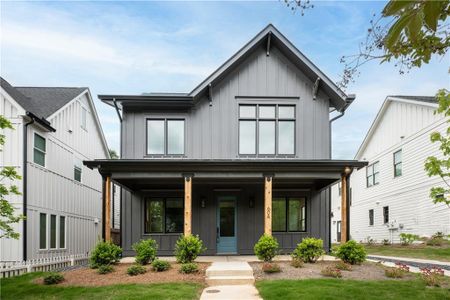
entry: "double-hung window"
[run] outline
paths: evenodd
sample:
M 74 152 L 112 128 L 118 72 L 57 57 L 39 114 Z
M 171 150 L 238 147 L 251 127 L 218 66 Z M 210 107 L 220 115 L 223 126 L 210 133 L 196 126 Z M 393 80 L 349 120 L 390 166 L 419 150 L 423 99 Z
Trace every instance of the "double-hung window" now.
M 46 144 L 46 139 L 40 135 L 36 133 L 34 135 L 34 144 L 33 159 L 34 163 L 35 163 L 44 167 L 45 167 Z
M 81 128 L 84 128 L 82 129 L 87 130 L 87 113 L 88 113 L 86 108 L 85 107 L 81 107 Z
M 306 230 L 306 202 L 305 198 L 283 197 L 275 197 L 272 201 L 272 230 L 275 232 L 297 232 Z
M 81 160 L 77 159 L 75 159 L 74 166 L 74 180 L 81 182 L 82 174 L 82 164 Z
M 185 135 L 185 121 L 181 119 L 147 119 L 147 154 L 152 155 L 184 155 Z
M 367 187 L 370 187 L 379 183 L 379 162 L 377 162 L 373 164 L 368 166 L 366 170 L 366 179 Z
M 239 106 L 239 155 L 295 155 L 295 105 L 257 105 L 243 104 Z
M 145 233 L 182 233 L 184 224 L 184 203 L 183 198 L 147 198 L 145 204 L 145 225 L 144 223 Z
M 394 167 L 394 177 L 397 177 L 402 175 L 402 150 L 400 150 L 396 152 L 395 151 L 393 159 Z

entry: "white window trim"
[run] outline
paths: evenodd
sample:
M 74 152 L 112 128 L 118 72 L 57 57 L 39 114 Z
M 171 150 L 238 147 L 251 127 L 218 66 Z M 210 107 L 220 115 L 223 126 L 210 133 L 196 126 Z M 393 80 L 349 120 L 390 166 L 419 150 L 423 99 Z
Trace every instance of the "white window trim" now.
M 43 135 L 36 131 L 33 131 L 33 147 L 32 158 L 31 160 L 34 164 L 44 168 L 47 168 L 47 161 L 46 157 L 47 151 L 47 137 L 46 139 Z M 34 161 L 34 150 L 37 150 L 44 154 L 44 166 L 43 166 L 39 164 Z M 37 135 L 43 138 L 45 142 L 45 151 L 42 151 L 42 150 L 35 147 L 35 139 L 36 135 Z
M 57 250 L 58 248 L 58 231 L 59 233 L 58 226 L 58 215 L 56 214 L 49 214 L 49 216 L 50 222 L 48 223 L 49 227 L 48 225 L 49 234 L 51 235 L 51 216 L 55 216 L 55 248 L 52 248 L 51 245 L 51 236 L 49 236 L 48 243 L 48 249 L 51 250 Z
M 42 212 L 40 212 L 39 215 L 39 249 L 40 251 L 44 251 L 49 250 L 49 229 L 48 223 L 49 225 L 49 214 Z M 46 222 L 46 226 L 45 231 L 46 229 L 46 235 L 45 248 L 41 248 L 40 241 L 41 236 L 40 235 L 41 228 L 40 219 L 41 214 L 44 214 L 45 216 Z
M 57 219 L 57 223 L 58 227 L 57 228 L 57 243 L 58 249 L 65 250 L 67 249 L 67 216 L 65 215 L 59 215 Z M 64 221 L 65 225 L 64 230 L 64 239 L 65 243 L 64 247 L 60 247 L 60 227 L 61 217 L 64 217 Z

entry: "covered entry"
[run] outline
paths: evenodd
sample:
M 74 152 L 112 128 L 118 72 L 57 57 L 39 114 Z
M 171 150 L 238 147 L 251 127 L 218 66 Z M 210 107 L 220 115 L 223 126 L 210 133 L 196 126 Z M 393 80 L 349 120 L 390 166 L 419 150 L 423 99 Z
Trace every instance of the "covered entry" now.
M 325 248 L 330 248 L 330 200 L 329 185 L 348 176 L 353 168 L 364 166 L 364 162 L 323 160 L 308 161 L 291 159 L 281 160 L 172 160 L 100 160 L 85 162 L 87 166 L 98 169 L 105 179 L 105 183 L 112 181 L 123 186 L 121 205 L 121 243 L 125 255 L 135 255 L 130 246 L 141 239 L 152 238 L 158 242 L 160 255 L 172 255 L 175 243 L 180 234 L 198 234 L 207 248 L 206 255 L 227 254 L 252 254 L 254 245 L 262 234 L 271 234 L 276 237 L 283 252 L 291 252 L 304 237 L 314 236 L 323 239 Z M 104 201 L 105 212 L 108 209 L 109 195 L 105 194 Z M 342 201 L 349 200 L 343 196 Z

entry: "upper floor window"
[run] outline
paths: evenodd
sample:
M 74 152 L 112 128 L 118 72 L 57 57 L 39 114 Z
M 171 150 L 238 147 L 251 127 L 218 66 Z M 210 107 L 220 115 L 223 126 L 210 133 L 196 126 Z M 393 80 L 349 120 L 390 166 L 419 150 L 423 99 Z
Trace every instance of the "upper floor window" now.
M 400 150 L 394 153 L 394 177 L 397 177 L 402 175 L 402 150 Z
M 246 105 L 239 105 L 239 154 L 246 155 L 295 155 L 295 106 L 291 105 Z
M 33 159 L 34 163 L 38 164 L 44 167 L 45 167 L 46 144 L 46 139 L 38 134 L 36 132 L 34 135 L 34 148 Z
M 368 166 L 366 171 L 366 175 L 367 187 L 369 187 L 375 185 L 379 183 L 379 162 L 377 162 L 373 164 Z
M 185 135 L 185 121 L 178 119 L 147 119 L 147 154 L 154 155 L 184 155 Z
M 86 130 L 87 130 L 87 109 L 84 107 L 82 107 L 81 112 L 81 127 Z
M 76 159 L 75 158 L 74 169 L 74 180 L 81 182 L 82 174 L 82 164 L 80 160 Z

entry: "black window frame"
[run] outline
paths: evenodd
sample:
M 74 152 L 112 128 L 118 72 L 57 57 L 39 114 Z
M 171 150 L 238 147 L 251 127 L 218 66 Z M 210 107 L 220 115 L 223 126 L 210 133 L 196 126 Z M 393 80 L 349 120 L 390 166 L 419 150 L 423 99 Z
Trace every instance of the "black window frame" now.
M 296 104 L 263 103 L 265 104 L 255 103 L 239 103 L 237 111 L 238 111 L 238 155 L 241 157 L 295 157 L 296 153 L 296 143 L 297 139 L 296 132 L 297 117 Z M 260 122 L 275 122 L 275 131 L 274 142 L 275 148 L 273 154 L 261 154 L 259 150 L 259 141 L 260 143 L 259 134 L 259 126 Z M 241 153 L 240 136 L 240 125 L 241 121 L 255 121 L 255 154 L 249 154 Z M 279 122 L 292 122 L 294 131 L 294 148 L 292 154 L 287 154 L 279 153 Z M 255 107 L 255 117 L 241 117 L 240 112 L 240 106 L 246 106 Z M 284 117 L 280 119 L 279 112 L 279 107 L 293 107 L 294 116 L 291 118 Z M 260 107 L 274 107 L 275 111 L 274 117 L 260 117 L 259 110 Z
M 377 161 L 371 164 L 366 167 L 366 187 L 370 187 L 375 186 L 379 184 L 379 176 L 377 182 L 375 182 L 375 176 L 377 173 L 378 177 L 380 173 L 379 168 L 379 161 Z M 379 171 L 375 172 L 375 165 L 377 165 Z M 373 179 L 372 180 L 371 184 L 369 184 L 369 178 Z M 369 174 L 369 170 L 371 167 L 372 172 L 373 173 Z
M 393 153 L 393 157 L 394 177 L 395 178 L 399 177 L 403 175 L 403 167 L 402 169 L 403 156 L 402 149 L 399 149 L 399 150 Z M 396 162 L 396 154 L 397 154 L 400 153 L 401 157 L 400 161 L 398 162 Z M 400 174 L 397 175 L 396 170 L 396 168 L 399 164 L 400 166 Z
M 383 209 L 383 224 L 388 224 L 389 222 L 389 206 L 384 206 Z
M 373 226 L 374 224 L 374 209 L 369 209 L 369 226 Z
M 273 232 L 278 233 L 284 233 L 282 232 L 290 233 L 307 232 L 308 211 L 307 208 L 307 197 L 303 196 L 276 196 L 272 197 L 272 203 L 274 198 L 279 199 L 284 199 L 285 203 L 285 210 L 286 215 L 285 226 L 285 230 L 281 231 L 276 230 L 272 230 Z M 293 231 L 289 230 L 289 200 L 292 199 L 304 199 L 305 206 L 304 229 L 304 230 L 297 231 Z M 272 212 L 272 219 L 273 217 L 273 210 Z M 273 223 L 273 219 L 272 222 L 271 227 Z
M 178 118 L 180 117 L 168 118 L 150 117 L 145 119 L 146 136 L 145 137 L 146 142 L 145 143 L 145 156 L 150 157 L 159 157 L 163 156 L 174 157 L 182 157 L 186 155 L 186 144 L 187 140 L 186 137 L 187 133 L 186 128 L 186 118 Z M 164 121 L 164 153 L 156 154 L 148 153 L 148 121 Z M 168 121 L 183 121 L 183 153 L 179 154 L 172 154 L 168 152 Z
M 184 232 L 184 210 L 185 206 L 183 197 L 172 196 L 170 197 L 160 197 L 154 196 L 156 197 L 146 197 L 144 203 L 144 234 L 146 235 L 163 234 L 179 234 Z M 175 199 L 181 199 L 183 212 L 183 227 L 181 231 L 172 232 L 168 232 L 166 226 L 166 208 L 166 204 L 167 200 L 173 200 Z M 146 221 L 148 203 L 152 201 L 161 201 L 163 202 L 163 206 L 162 231 L 158 232 L 149 232 L 146 230 L 147 226 L 146 227 L 147 219 Z

